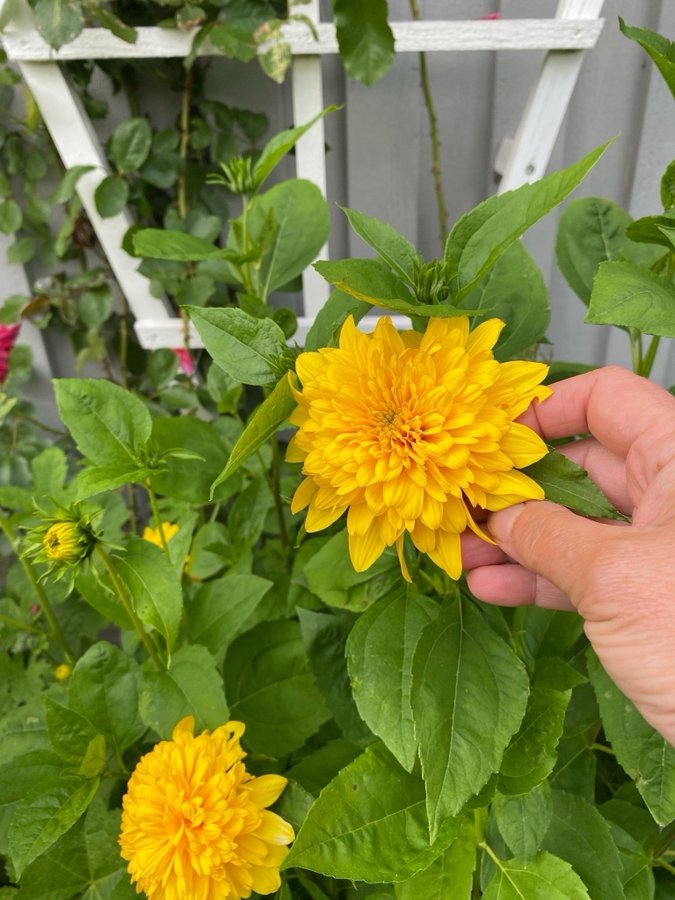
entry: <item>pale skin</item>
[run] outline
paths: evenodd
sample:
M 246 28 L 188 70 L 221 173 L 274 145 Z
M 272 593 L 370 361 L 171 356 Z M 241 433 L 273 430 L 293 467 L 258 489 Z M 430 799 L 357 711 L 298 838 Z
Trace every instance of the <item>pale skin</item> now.
M 614 365 L 554 384 L 552 397 L 530 408 L 520 419 L 549 441 L 589 432 L 593 436 L 569 443 L 561 451 L 585 468 L 618 509 L 632 518 L 631 524 L 588 520 L 548 501 L 529 501 L 489 515 L 486 526 L 498 545 L 489 545 L 468 532 L 463 539 L 463 558 L 470 589 L 483 601 L 508 606 L 531 604 L 553 609 L 577 610 L 585 620 L 585 631 L 609 675 L 655 729 L 675 746 L 675 398 L 664 389 Z

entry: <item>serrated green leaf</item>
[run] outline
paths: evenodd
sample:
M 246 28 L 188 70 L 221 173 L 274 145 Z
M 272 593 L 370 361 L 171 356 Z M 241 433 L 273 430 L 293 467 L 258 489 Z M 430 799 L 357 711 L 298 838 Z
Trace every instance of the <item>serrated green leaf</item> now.
M 564 506 L 582 515 L 626 521 L 626 517 L 613 506 L 600 489 L 590 478 L 584 469 L 555 450 L 551 450 L 544 458 L 522 470 L 527 475 L 544 488 L 546 499 Z
M 195 717 L 197 733 L 205 728 L 212 730 L 228 721 L 228 709 L 224 694 L 223 681 L 216 667 L 216 661 L 206 648 L 196 644 L 181 648 L 174 655 L 167 672 L 146 674 L 140 699 L 140 710 L 143 720 L 163 739 L 169 739 L 175 726 L 184 716 L 191 715 Z
M 667 167 L 661 179 L 660 188 L 661 201 L 666 211 L 675 208 L 675 159 Z
M 100 379 L 71 378 L 54 380 L 54 386 L 59 413 L 63 422 L 70 432 L 81 453 L 97 465 L 128 467 L 130 463 L 137 463 L 137 452 L 144 446 L 150 436 L 152 425 L 151 417 L 144 403 L 137 397 L 114 383 Z
M 75 487 L 75 501 L 79 502 L 104 492 L 114 490 L 124 485 L 141 483 L 154 473 L 154 470 L 131 465 L 127 466 L 119 465 L 110 465 L 106 466 L 88 466 L 79 473 L 74 483 Z
M 460 824 L 454 820 L 447 823 L 435 842 L 430 844 L 424 797 L 424 785 L 420 777 L 405 772 L 382 745 L 376 744 L 370 747 L 340 773 L 321 793 L 319 798 L 311 808 L 283 866 L 305 868 L 336 878 L 347 878 L 371 883 L 403 881 L 427 866 L 452 841 Z
M 548 782 L 543 782 L 528 793 L 518 796 L 508 796 L 497 794 L 493 804 L 493 810 L 499 831 L 514 855 L 522 859 L 531 859 L 541 847 L 541 843 L 549 828 L 552 817 L 552 802 Z
M 459 301 L 466 296 L 482 279 L 511 244 L 542 217 L 557 205 L 576 188 L 607 148 L 606 143 L 565 169 L 555 172 L 532 184 L 526 184 L 516 189 L 488 199 L 461 217 L 451 230 L 445 246 L 445 257 L 453 292 Z
M 437 605 L 427 598 L 410 590 L 400 589 L 373 605 L 358 619 L 351 632 L 346 648 L 348 668 L 355 702 L 362 717 L 407 771 L 412 771 L 417 755 L 417 743 L 414 731 L 413 712 L 410 700 L 413 655 L 421 633 L 438 611 Z
M 135 232 L 132 239 L 134 250 L 137 255 L 153 259 L 171 260 L 184 262 L 225 258 L 225 251 L 217 247 L 212 243 L 194 235 L 184 232 L 152 228 L 146 228 Z
M 662 228 L 672 228 L 675 224 L 675 216 L 671 214 L 667 213 L 663 215 L 643 217 L 634 221 L 627 227 L 626 232 L 627 236 L 633 241 L 643 243 L 656 244 L 670 249 L 671 243 L 667 236 L 663 233 Z
M 515 858 L 499 862 L 498 867 L 483 895 L 484 900 L 592 900 L 581 878 L 567 862 L 547 852 L 542 852 L 529 861 Z
M 368 4 L 357 0 L 333 0 L 333 14 L 341 58 L 346 71 L 354 78 L 368 85 L 372 84 L 384 74 L 392 63 L 394 52 L 394 37 L 387 20 L 388 9 L 386 0 L 369 0 Z
M 663 336 L 675 336 L 675 287 L 671 281 L 648 270 L 628 262 L 608 262 L 600 265 L 594 283 L 588 311 L 585 321 L 595 324 L 607 324 L 636 329 L 644 333 Z
M 675 748 L 649 725 L 630 700 L 625 697 L 606 673 L 595 653 L 589 650 L 587 656 L 589 674 L 594 688 L 602 716 L 604 729 L 620 764 L 634 781 L 637 788 L 654 818 L 660 825 L 665 826 L 675 819 Z
M 467 900 L 471 895 L 476 859 L 478 835 L 473 813 L 461 819 L 459 831 L 448 848 L 432 862 L 430 866 L 415 875 L 411 879 L 395 885 L 396 900 L 459 900 Z
M 353 209 L 342 207 L 354 232 L 375 250 L 383 261 L 412 287 L 414 287 L 416 266 L 420 260 L 419 253 L 411 243 L 391 226 L 375 218 Z
M 268 177 L 281 160 L 295 145 L 300 138 L 320 119 L 337 109 L 334 105 L 325 109 L 311 120 L 303 125 L 277 133 L 264 147 L 253 168 L 254 191 L 257 192 Z
M 192 453 L 191 459 L 171 454 L 163 460 L 163 469 L 152 474 L 151 483 L 156 492 L 188 503 L 193 506 L 202 505 L 210 501 L 212 483 L 225 464 L 228 450 L 227 445 L 213 423 L 191 416 L 175 416 L 156 419 L 153 423 L 152 436 L 154 442 L 166 451 L 174 448 Z M 218 493 L 217 499 L 224 495 Z
M 356 299 L 341 291 L 333 290 L 328 299 L 315 318 L 305 338 L 304 347 L 305 351 L 314 351 L 324 347 L 332 347 L 337 346 L 341 327 L 350 315 L 357 324 L 368 312 L 373 305 Z
M 411 699 L 422 770 L 427 792 L 427 804 L 432 840 L 446 819 L 457 814 L 471 797 L 483 788 L 492 774 L 498 770 L 507 744 L 520 725 L 526 708 L 528 681 L 524 667 L 507 644 L 492 631 L 474 606 L 464 599 L 448 603 L 422 633 L 414 655 Z M 481 746 L 481 754 L 476 753 L 476 746 Z
M 96 729 L 86 717 L 53 700 L 47 696 L 44 701 L 45 705 L 47 732 L 51 745 L 61 758 L 72 764 L 80 764 L 90 743 L 97 735 Z
M 42 782 L 53 783 L 64 770 L 64 761 L 56 754 L 47 749 L 24 752 L 0 767 L 0 808 L 16 803 L 32 790 L 37 788 Z
M 646 28 L 640 28 L 626 25 L 623 19 L 619 16 L 619 23 L 622 33 L 628 38 L 637 42 L 647 53 L 651 57 L 665 81 L 675 99 L 675 43 L 659 34 Z

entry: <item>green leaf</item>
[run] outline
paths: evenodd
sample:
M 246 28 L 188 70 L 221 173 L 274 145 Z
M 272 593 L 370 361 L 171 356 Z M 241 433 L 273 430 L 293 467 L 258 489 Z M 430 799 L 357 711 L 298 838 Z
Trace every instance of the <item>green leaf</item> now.
M 143 117 L 135 117 L 127 120 L 118 125 L 110 140 L 109 148 L 111 159 L 120 174 L 129 174 L 140 168 L 148 157 L 152 143 L 152 131 L 147 119 Z
M 94 197 L 97 210 L 103 218 L 115 216 L 121 212 L 125 207 L 129 197 L 129 185 L 125 179 L 115 176 L 108 176 L 101 181 L 96 189 Z
M 348 317 L 352 316 L 356 324 L 366 315 L 371 308 L 371 304 L 356 299 L 341 291 L 333 290 L 328 299 L 315 318 L 305 338 L 304 347 L 305 351 L 313 351 L 325 347 L 332 347 L 337 346 L 341 328 Z
M 113 466 L 88 466 L 79 472 L 74 483 L 76 489 L 75 498 L 77 502 L 107 491 L 113 490 L 127 484 L 141 483 L 153 474 L 153 470 L 132 465 L 127 466 L 115 465 Z
M 343 739 L 336 739 L 323 744 L 319 749 L 304 757 L 285 774 L 290 778 L 294 780 L 312 795 L 317 796 L 324 787 L 343 769 L 361 753 L 362 749 Z
M 8 199 L 0 202 L 0 232 L 7 234 L 15 233 L 21 226 L 23 219 L 21 208 L 14 200 Z
M 145 445 L 151 434 L 152 421 L 145 405 L 140 399 L 114 383 L 101 379 L 72 378 L 55 380 L 54 384 L 57 406 L 62 420 L 70 432 L 81 453 L 97 465 L 128 468 L 130 463 L 136 463 L 138 451 Z
M 180 583 L 173 566 L 164 551 L 150 542 L 131 535 L 124 556 L 115 556 L 113 563 L 124 583 L 132 599 L 134 610 L 142 622 L 155 628 L 165 639 L 170 654 L 177 638 L 182 612 L 183 603 Z
M 407 771 L 412 771 L 417 755 L 417 749 L 410 698 L 413 655 L 420 636 L 426 625 L 433 620 L 438 608 L 430 599 L 409 590 L 399 590 L 371 605 L 353 627 L 346 648 L 348 668 L 355 702 L 362 717 Z
M 473 813 L 461 820 L 458 834 L 447 849 L 431 863 L 429 867 L 414 875 L 411 879 L 395 885 L 396 900 L 449 900 L 467 900 L 471 895 L 476 858 L 478 835 Z
M 526 708 L 528 681 L 524 667 L 508 645 L 491 630 L 475 607 L 464 598 L 448 603 L 422 633 L 414 655 L 411 698 L 420 758 L 427 794 L 427 802 L 432 840 L 446 819 L 457 814 L 471 797 L 483 788 L 492 774 L 498 770 L 507 744 L 520 725 Z
M 600 489 L 590 478 L 584 469 L 555 450 L 551 450 L 547 455 L 537 462 L 523 469 L 523 473 L 527 475 L 535 481 L 544 489 L 547 500 L 563 505 L 581 515 L 626 521 L 626 517 L 613 506 Z
M 348 555 L 348 539 L 346 529 L 333 536 L 306 564 L 304 571 L 310 590 L 327 605 L 362 612 L 372 603 L 386 596 L 394 588 L 400 585 L 400 568 L 395 552 L 387 551 L 364 573 L 356 573 L 351 565 L 345 565 Z
M 47 696 L 45 702 L 47 730 L 50 742 L 55 750 L 64 761 L 73 764 L 79 764 L 82 760 L 90 743 L 97 735 L 96 730 L 89 720 L 78 712 L 58 703 Z
M 311 670 L 328 707 L 346 739 L 357 744 L 365 744 L 374 740 L 371 732 L 359 715 L 352 695 L 345 657 L 345 642 L 354 622 L 353 614 L 346 613 L 331 614 L 299 608 L 298 613 L 302 634 Z
M 526 794 L 518 796 L 508 796 L 497 794 L 493 803 L 493 810 L 500 833 L 515 856 L 524 859 L 531 859 L 538 851 L 551 823 L 552 815 L 552 804 L 550 788 L 547 782 L 543 782 Z
M 626 229 L 626 234 L 632 241 L 659 245 L 670 249 L 672 245 L 669 239 L 664 233 L 662 229 L 672 228 L 675 224 L 675 216 L 668 214 L 643 217 L 632 222 Z
M 329 716 L 310 672 L 298 624 L 291 621 L 262 622 L 236 639 L 229 647 L 224 668 L 227 694 L 232 716 L 246 723 L 245 744 L 255 752 L 279 758 L 300 747 Z
M 8 834 L 10 854 L 17 878 L 20 878 L 27 866 L 48 849 L 75 824 L 90 803 L 98 787 L 98 781 L 70 775 L 60 777 L 49 784 L 43 783 L 28 794 L 18 803 L 11 821 Z
M 617 760 L 632 779 L 655 820 L 663 827 L 675 819 L 675 748 L 647 723 L 631 701 L 624 696 L 607 674 L 595 654 L 589 650 L 587 655 L 588 669 L 602 715 L 605 732 L 616 754 Z
M 626 900 L 619 876 L 621 865 L 618 850 L 612 838 L 609 826 L 595 807 L 580 797 L 560 791 L 552 791 L 553 810 L 552 821 L 543 843 L 543 849 L 569 862 L 586 885 L 592 900 Z
M 418 776 L 406 773 L 382 745 L 376 744 L 370 747 L 340 773 L 322 792 L 311 808 L 283 866 L 305 868 L 336 878 L 346 878 L 373 883 L 405 880 L 431 863 L 452 839 L 457 831 L 459 823 L 454 821 L 448 823 L 436 841 L 430 845 L 424 797 L 424 784 Z
M 38 0 L 33 9 L 37 29 L 50 46 L 57 50 L 63 45 L 72 41 L 82 32 L 85 22 L 80 3 L 75 0 Z
M 212 242 L 188 233 L 176 231 L 152 228 L 146 228 L 135 232 L 132 239 L 135 253 L 140 256 L 149 258 L 189 262 L 194 261 L 224 258 L 226 252 L 215 246 Z
M 94 167 L 90 165 L 79 165 L 70 168 L 65 172 L 56 188 L 51 195 L 50 199 L 54 204 L 66 203 L 72 199 L 75 193 L 77 183 L 82 176 L 88 172 L 92 171 Z
M 353 209 L 342 207 L 354 232 L 375 250 L 383 261 L 412 287 L 414 287 L 416 269 L 420 259 L 419 253 L 411 243 L 391 226 L 375 218 Z
M 76 664 L 69 680 L 69 706 L 84 715 L 98 731 L 109 737 L 121 752 L 137 741 L 145 731 L 145 727 L 138 714 L 138 697 L 141 681 L 139 668 L 136 662 L 110 643 L 101 640 L 89 648 Z
M 228 709 L 224 694 L 222 678 L 216 667 L 216 661 L 206 648 L 196 644 L 181 648 L 173 656 L 170 667 L 166 672 L 146 674 L 140 698 L 140 713 L 145 723 L 163 739 L 169 739 L 176 724 L 185 716 L 192 715 L 196 721 L 196 733 L 206 728 L 213 730 L 228 721 Z
M 568 168 L 555 172 L 532 184 L 526 184 L 514 190 L 489 198 L 461 217 L 451 230 L 445 246 L 445 258 L 453 292 L 459 301 L 466 296 L 481 280 L 514 241 L 576 188 L 607 148 L 607 142 Z
M 392 63 L 394 55 L 394 37 L 387 21 L 388 6 L 386 0 L 369 0 L 368 4 L 357 0 L 333 0 L 333 14 L 341 58 L 346 71 L 354 78 L 368 85 L 372 84 L 384 74 Z
M 215 492 L 216 488 L 234 474 L 248 458 L 254 454 L 263 444 L 275 434 L 286 421 L 296 405 L 292 392 L 289 377 L 285 376 L 279 380 L 270 394 L 256 408 L 245 428 L 233 447 L 225 467 L 212 484 L 211 493 Z
M 247 225 L 250 243 L 257 244 L 267 235 L 259 271 L 260 295 L 264 298 L 271 292 L 284 286 L 303 271 L 317 256 L 327 240 L 330 228 L 330 220 L 327 203 L 318 187 L 311 182 L 301 179 L 292 179 L 280 183 L 256 197 L 249 211 Z M 239 252 L 244 252 L 236 236 L 243 226 L 241 217 L 234 222 L 228 234 L 227 248 Z M 269 236 L 270 223 L 274 229 Z
M 253 178 L 254 192 L 257 192 L 284 156 L 294 147 L 297 142 L 316 122 L 327 114 L 336 110 L 335 105 L 325 109 L 306 124 L 279 132 L 266 144 L 254 165 L 252 174 Z
M 483 900 L 590 900 L 591 896 L 580 877 L 567 862 L 547 852 L 542 852 L 529 861 L 515 858 L 499 862 L 495 873 L 483 895 Z
M 190 459 L 169 456 L 164 459 L 162 471 L 153 473 L 151 480 L 154 491 L 195 506 L 208 503 L 212 494 L 212 483 L 225 464 L 228 451 L 226 443 L 213 424 L 193 416 L 179 416 L 156 419 L 153 423 L 152 438 L 165 452 L 174 448 L 191 452 L 195 456 Z
M 287 351 L 285 337 L 282 330 L 270 318 L 258 319 L 238 309 L 230 308 L 209 308 L 187 307 L 188 312 L 198 331 L 208 352 L 217 364 L 238 382 L 256 385 L 269 384 L 276 381 L 281 373 L 281 361 Z
M 603 262 L 620 259 L 627 245 L 626 230 L 632 220 L 629 214 L 613 201 L 596 197 L 574 199 L 567 205 L 560 219 L 556 243 L 556 255 L 559 268 L 570 286 L 585 304 L 589 303 L 594 278 L 599 265 Z
M 217 659 L 221 660 L 228 646 L 242 633 L 248 630 L 261 620 L 256 614 L 262 599 L 273 586 L 273 582 L 255 575 L 243 574 L 230 574 L 221 578 L 213 580 L 201 586 L 192 599 L 188 601 L 186 608 L 192 640 L 205 646 Z
M 548 292 L 539 267 L 521 242 L 517 241 L 507 249 L 476 290 L 466 298 L 465 303 L 474 311 L 478 310 L 479 314 L 474 321 L 473 327 L 490 318 L 496 317 L 505 322 L 506 326 L 495 347 L 494 355 L 500 362 L 515 358 L 543 339 L 550 320 L 550 306 Z M 483 308 L 489 311 L 481 314 Z
M 228 514 L 228 526 L 233 544 L 239 552 L 251 547 L 257 543 L 263 531 L 268 512 L 274 502 L 267 479 L 263 477 L 258 477 L 251 482 L 236 498 Z
M 669 88 L 675 98 L 675 43 L 659 34 L 648 29 L 626 25 L 623 19 L 619 16 L 619 25 L 622 32 L 626 37 L 638 43 L 653 60 Z
M 210 29 L 208 33 L 209 42 L 225 56 L 247 62 L 255 57 L 257 50 L 255 33 L 260 23 L 258 19 L 250 18 L 243 18 L 239 19 L 232 19 L 220 22 Z
M 672 282 L 646 269 L 627 262 L 607 262 L 600 265 L 594 283 L 589 308 L 585 321 L 595 324 L 608 324 L 637 329 L 644 333 L 665 336 L 675 336 L 675 289 Z
M 6 254 L 8 263 L 23 265 L 32 259 L 35 255 L 37 248 L 37 244 L 34 238 L 28 237 L 17 238 L 7 249 Z
M 667 167 L 662 177 L 660 187 L 660 192 L 661 200 L 665 210 L 672 210 L 675 206 L 675 159 Z
M 4 765 L 0 767 L 0 808 L 18 802 L 33 789 L 38 787 L 42 782 L 53 783 L 59 775 L 63 773 L 64 765 L 63 760 L 56 754 L 48 750 L 35 750 L 23 753 Z
M 535 683 L 531 687 L 526 710 L 521 726 L 504 753 L 499 775 L 498 788 L 501 793 L 514 795 L 525 794 L 542 782 L 552 771 L 557 760 L 556 747 L 562 734 L 565 715 L 572 691 L 558 691 Z

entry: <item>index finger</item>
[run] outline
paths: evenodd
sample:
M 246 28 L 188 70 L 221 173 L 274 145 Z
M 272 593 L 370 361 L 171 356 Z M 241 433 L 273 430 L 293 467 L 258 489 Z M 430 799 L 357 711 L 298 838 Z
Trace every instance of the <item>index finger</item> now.
M 553 394 L 545 400 L 530 407 L 520 420 L 545 438 L 556 439 L 590 432 L 601 444 L 614 453 L 625 458 L 632 445 L 647 434 L 657 436 L 675 435 L 675 398 L 663 388 L 618 366 L 608 366 L 552 384 Z

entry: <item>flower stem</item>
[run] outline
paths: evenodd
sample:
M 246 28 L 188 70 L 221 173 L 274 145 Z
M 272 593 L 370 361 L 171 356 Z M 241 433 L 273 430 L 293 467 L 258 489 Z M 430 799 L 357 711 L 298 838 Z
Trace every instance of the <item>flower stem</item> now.
M 654 335 L 651 340 L 646 353 L 642 361 L 642 365 L 640 374 L 645 377 L 649 377 L 651 373 L 660 342 L 660 336 Z
M 68 662 L 73 663 L 76 659 L 54 614 L 48 596 L 39 581 L 34 568 L 29 561 L 22 556 L 18 548 L 18 543 L 16 535 L 10 524 L 4 517 L 0 517 L 0 529 L 4 532 L 24 571 L 37 597 L 41 610 L 44 614 L 49 626 L 53 640 L 59 646 Z
M 441 244 L 444 245 L 447 237 L 447 211 L 442 180 L 442 173 L 440 159 L 440 140 L 438 130 L 437 117 L 429 80 L 425 52 L 419 52 L 419 60 L 421 85 L 429 120 L 430 135 L 432 148 L 432 171 L 434 182 L 438 214 Z M 408 0 L 412 16 L 415 21 L 421 20 L 421 14 L 417 0 Z
M 116 569 L 110 557 L 100 544 L 97 544 L 95 550 L 107 571 L 119 600 L 137 632 L 144 647 L 159 671 L 165 671 L 166 667 L 159 655 L 158 651 L 134 610 L 129 594 Z
M 159 533 L 162 547 L 169 560 L 171 559 L 168 546 L 158 508 L 156 496 L 149 480 L 147 480 L 144 485 L 149 498 L 152 511 Z
M 637 375 L 641 374 L 642 366 L 642 343 L 641 334 L 636 328 L 629 328 L 629 335 L 633 370 Z
M 177 197 L 178 213 L 181 219 L 186 219 L 187 213 L 186 178 L 185 171 L 190 137 L 189 116 L 190 111 L 193 67 L 191 65 L 186 71 L 181 98 L 181 105 L 179 125 L 180 142 L 179 147 L 179 156 L 183 165 L 183 169 L 179 176 L 177 184 Z

